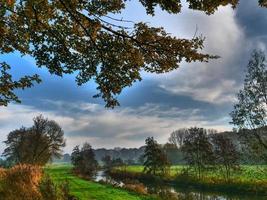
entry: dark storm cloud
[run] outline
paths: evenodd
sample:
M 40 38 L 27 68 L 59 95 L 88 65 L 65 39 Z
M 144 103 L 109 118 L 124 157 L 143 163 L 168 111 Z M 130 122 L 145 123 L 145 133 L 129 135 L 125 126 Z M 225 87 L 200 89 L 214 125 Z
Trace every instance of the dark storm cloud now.
M 258 0 L 241 0 L 237 9 L 236 16 L 238 22 L 245 32 L 248 37 L 253 37 L 251 38 L 258 37 L 266 37 L 267 33 L 267 8 L 260 7 L 258 4 Z M 266 38 L 265 41 L 266 43 Z

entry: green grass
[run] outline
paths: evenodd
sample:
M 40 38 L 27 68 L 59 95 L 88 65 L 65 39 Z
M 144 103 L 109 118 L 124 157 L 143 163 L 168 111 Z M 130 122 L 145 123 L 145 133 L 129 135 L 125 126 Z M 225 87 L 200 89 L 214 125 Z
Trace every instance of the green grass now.
M 45 172 L 49 174 L 53 180 L 57 183 L 60 183 L 66 180 L 69 182 L 70 186 L 70 191 L 72 195 L 79 198 L 79 200 L 135 200 L 151 200 L 155 198 L 153 198 L 149 196 L 142 196 L 132 192 L 130 192 L 126 190 L 118 188 L 116 188 L 110 185 L 106 185 L 84 180 L 76 176 L 71 173 L 71 166 L 69 165 L 51 165 L 47 167 L 46 166 Z

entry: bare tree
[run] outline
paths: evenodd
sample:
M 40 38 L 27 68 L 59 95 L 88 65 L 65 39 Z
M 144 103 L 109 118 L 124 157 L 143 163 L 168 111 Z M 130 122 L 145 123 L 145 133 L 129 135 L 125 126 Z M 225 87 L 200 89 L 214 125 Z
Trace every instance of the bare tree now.
M 184 128 L 180 129 L 179 129 L 172 132 L 168 140 L 169 142 L 170 143 L 176 145 L 177 148 L 179 148 L 183 145 L 184 141 L 185 138 L 188 133 L 188 129 Z

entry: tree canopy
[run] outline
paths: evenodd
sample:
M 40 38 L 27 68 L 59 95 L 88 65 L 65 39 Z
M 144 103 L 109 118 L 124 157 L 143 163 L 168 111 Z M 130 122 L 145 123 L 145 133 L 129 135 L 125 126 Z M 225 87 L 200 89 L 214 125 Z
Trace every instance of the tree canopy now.
M 188 165 L 193 168 L 195 172 L 198 176 L 200 179 L 203 175 L 203 171 L 209 167 L 212 163 L 213 165 L 214 159 L 213 148 L 211 142 L 209 141 L 208 134 L 215 132 L 212 130 L 207 130 L 203 128 L 194 127 L 189 129 L 188 130 L 187 135 L 186 135 L 182 146 L 181 149 L 184 155 L 184 158 Z
M 93 150 L 90 144 L 88 143 L 84 143 L 81 149 L 77 145 L 73 150 L 71 156 L 71 160 L 74 167 L 74 171 L 79 174 L 90 177 L 94 175 L 95 175 L 96 171 L 98 167 L 98 163 L 96 159 L 95 160 L 95 155 Z
M 168 72 L 178 68 L 182 61 L 190 62 L 199 61 L 203 62 L 216 57 L 202 52 L 204 37 L 194 37 L 190 39 L 177 38 L 170 35 L 162 28 L 152 27 L 143 22 L 133 22 L 112 17 L 125 9 L 128 0 L 116 0 L 112 1 L 96 0 L 82 0 L 76 1 L 56 0 L 52 1 L 44 0 L 0 0 L 0 54 L 7 54 L 17 51 L 22 55 L 29 55 L 34 58 L 38 67 L 46 67 L 50 73 L 60 76 L 75 73 L 77 85 L 83 85 L 92 79 L 96 82 L 99 93 L 94 96 L 103 98 L 107 107 L 113 107 L 119 104 L 117 97 L 123 89 L 142 79 L 140 72 L 161 73 Z M 31 87 L 35 82 L 40 83 L 40 77 L 36 75 L 23 77 L 18 81 L 13 80 L 8 70 L 8 64 L 1 62 L 0 97 L 0 105 L 7 105 L 12 101 L 20 101 L 13 91 L 17 89 Z M 180 13 L 182 5 L 180 0 L 171 1 L 167 0 L 139 0 L 146 10 L 148 15 L 154 15 L 157 6 L 171 14 Z M 187 0 L 190 9 L 200 10 L 208 14 L 213 14 L 220 5 L 224 6 L 229 4 L 235 7 L 239 0 L 211 1 Z
M 6 141 L 5 142 L 6 146 L 7 146 L 2 155 L 7 158 L 7 160 L 15 164 L 29 164 L 44 165 L 54 157 L 60 157 L 62 149 L 61 148 L 65 146 L 64 133 L 60 126 L 54 121 L 46 119 L 42 116 L 37 116 L 39 117 L 34 118 L 34 124 L 32 127 L 28 128 L 23 127 L 19 129 L 13 131 L 9 133 Z
M 130 87 L 133 83 L 142 79 L 140 72 L 161 73 L 167 72 L 177 69 L 182 61 L 191 62 L 197 61 L 206 62 L 210 59 L 216 57 L 202 52 L 204 37 L 194 37 L 190 39 L 176 38 L 167 33 L 163 28 L 152 27 L 143 22 L 134 22 L 112 17 L 124 10 L 129 0 L 116 0 L 112 1 L 100 0 L 76 0 L 72 1 L 62 0 L 49 1 L 45 0 L 0 0 L 0 54 L 8 54 L 16 51 L 23 55 L 29 55 L 34 58 L 38 67 L 46 67 L 50 73 L 60 76 L 75 73 L 77 85 L 82 85 L 93 79 L 96 83 L 98 92 L 94 97 L 101 97 L 106 103 L 107 108 L 119 105 L 117 97 L 125 87 Z M 18 81 L 13 80 L 12 76 L 8 73 L 9 65 L 1 61 L 0 66 L 1 73 L 0 86 L 0 105 L 7 105 L 12 101 L 20 102 L 14 91 L 16 89 L 31 87 L 35 82 L 40 83 L 40 77 L 36 75 L 23 77 Z M 181 0 L 139 0 L 148 15 L 154 15 L 156 6 L 169 13 L 174 14 L 181 12 Z M 212 14 L 221 6 L 231 5 L 234 9 L 238 5 L 238 0 L 187 0 L 189 8 L 202 11 L 208 14 Z M 266 6 L 265 0 L 259 0 L 260 6 Z
M 145 141 L 146 144 L 144 152 L 144 172 L 150 174 L 155 175 L 159 175 L 166 174 L 168 171 L 170 163 L 169 162 L 167 156 L 161 147 L 153 137 L 148 137 Z
M 212 141 L 213 148 L 213 152 L 215 159 L 215 164 L 216 164 L 221 168 L 221 172 L 223 173 L 226 180 L 229 181 L 229 180 L 231 176 L 231 171 L 236 169 L 239 167 L 239 163 L 240 153 L 239 153 L 237 148 L 231 138 L 227 137 L 225 134 L 219 133 L 215 133 L 217 134 L 213 134 L 210 136 Z
M 267 63 L 265 54 L 261 51 L 254 51 L 249 62 L 247 66 L 247 71 L 244 82 L 244 87 L 239 92 L 237 96 L 238 102 L 234 105 L 234 109 L 230 114 L 232 118 L 232 123 L 238 127 L 244 137 L 247 137 L 247 141 L 254 143 L 256 141 L 257 146 L 261 146 L 266 152 L 267 148 L 267 133 L 266 131 L 267 121 Z M 251 131 L 245 131 L 249 129 Z M 252 145 L 255 146 L 255 144 Z

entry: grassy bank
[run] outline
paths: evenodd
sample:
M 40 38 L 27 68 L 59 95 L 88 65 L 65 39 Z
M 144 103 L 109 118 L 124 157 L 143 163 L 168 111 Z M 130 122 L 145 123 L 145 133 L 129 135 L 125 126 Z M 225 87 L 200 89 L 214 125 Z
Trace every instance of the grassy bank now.
M 143 166 L 129 166 L 125 168 L 118 168 L 114 169 L 111 173 L 113 177 L 125 179 L 137 179 L 145 181 L 155 181 L 160 180 L 181 187 L 192 187 L 208 191 L 215 191 L 229 193 L 245 193 L 252 194 L 267 195 L 267 166 L 241 166 L 240 170 L 233 172 L 232 177 L 230 181 L 226 182 L 222 174 L 219 170 L 211 170 L 205 173 L 205 175 L 202 179 L 198 179 L 194 176 L 185 174 L 186 166 L 171 166 L 170 172 L 168 176 L 160 177 L 154 177 L 147 175 L 143 173 Z
M 255 166 L 248 165 L 244 165 L 240 167 L 240 170 L 235 171 L 232 175 L 232 179 L 236 179 L 244 181 L 267 181 L 267 165 Z M 181 175 L 183 172 L 187 167 L 188 166 L 178 165 L 174 165 L 176 166 L 171 166 L 169 176 L 174 179 L 177 175 Z M 142 173 L 144 168 L 143 166 L 128 166 L 121 168 L 116 168 L 121 171 L 127 170 L 125 171 L 129 172 Z M 205 177 L 212 178 L 223 179 L 223 177 L 222 173 L 218 170 L 212 170 L 205 173 Z
M 72 195 L 79 198 L 79 200 L 91 200 L 89 199 L 96 200 L 126 200 L 124 199 L 131 200 L 150 200 L 155 199 L 149 196 L 144 196 L 122 189 L 113 187 L 113 186 L 101 184 L 85 180 L 82 179 L 76 176 L 71 173 L 71 166 L 69 165 L 51 165 L 51 166 L 46 167 L 45 172 L 49 174 L 56 183 L 58 183 L 62 182 L 66 180 L 69 182 L 70 186 L 70 191 Z

